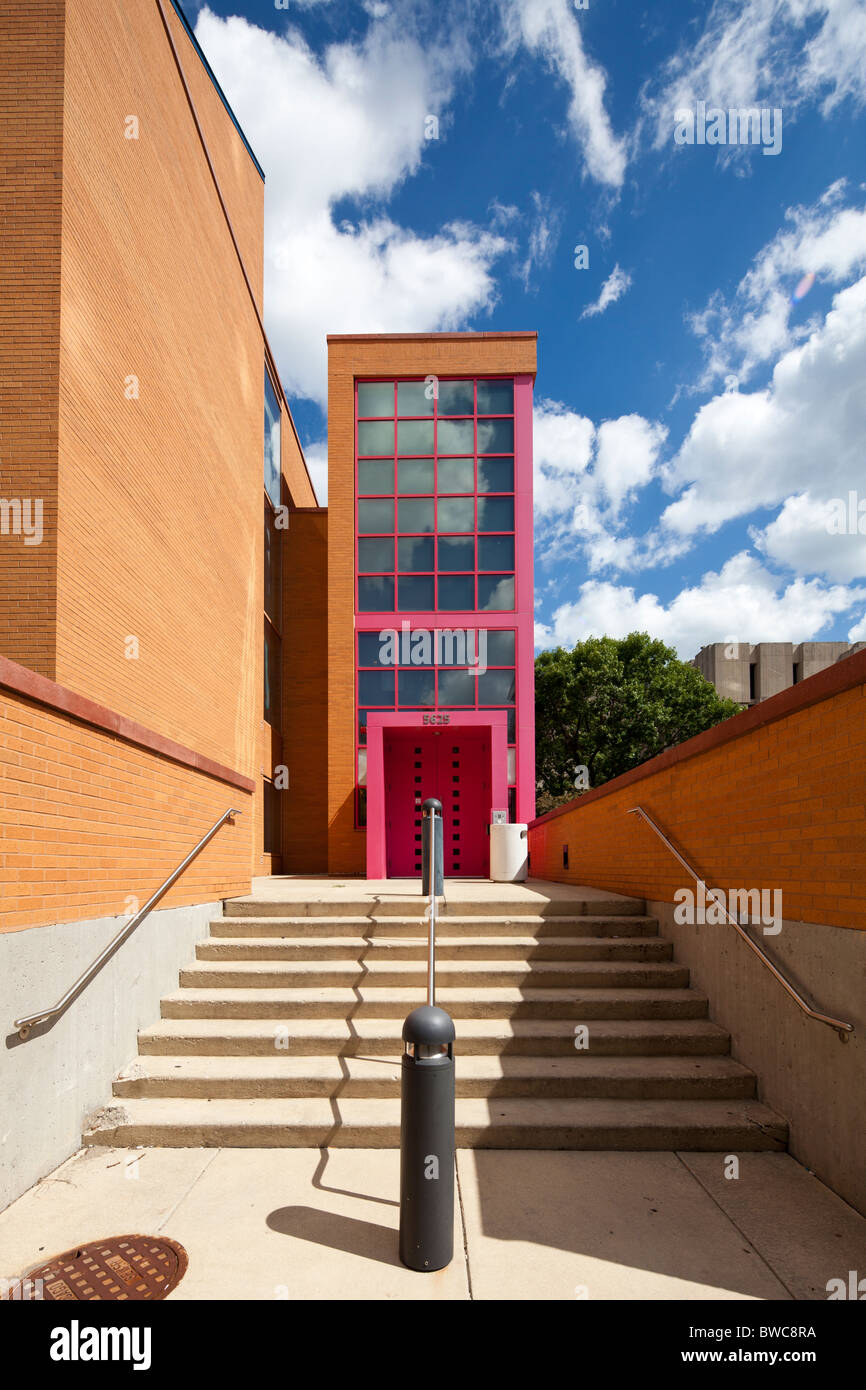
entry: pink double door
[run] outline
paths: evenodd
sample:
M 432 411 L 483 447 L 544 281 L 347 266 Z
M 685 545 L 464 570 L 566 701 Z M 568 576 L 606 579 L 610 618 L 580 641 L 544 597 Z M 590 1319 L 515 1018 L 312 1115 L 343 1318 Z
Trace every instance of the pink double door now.
M 415 877 L 421 874 L 421 805 L 427 797 L 437 797 L 443 806 L 444 872 L 446 876 L 488 877 L 489 869 L 489 842 L 488 827 L 491 803 L 491 748 L 489 731 L 447 728 L 384 732 L 385 811 L 387 846 L 387 872 L 389 877 Z

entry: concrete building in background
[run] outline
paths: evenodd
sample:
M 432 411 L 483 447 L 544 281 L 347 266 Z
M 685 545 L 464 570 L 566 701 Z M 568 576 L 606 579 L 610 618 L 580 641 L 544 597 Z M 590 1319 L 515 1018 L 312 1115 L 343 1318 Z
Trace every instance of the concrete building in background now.
M 763 643 L 752 645 L 747 642 L 730 641 L 713 643 L 703 647 L 690 663 L 715 687 L 719 695 L 745 705 L 752 705 L 804 680 L 863 648 L 866 643 L 847 644 L 843 642 Z

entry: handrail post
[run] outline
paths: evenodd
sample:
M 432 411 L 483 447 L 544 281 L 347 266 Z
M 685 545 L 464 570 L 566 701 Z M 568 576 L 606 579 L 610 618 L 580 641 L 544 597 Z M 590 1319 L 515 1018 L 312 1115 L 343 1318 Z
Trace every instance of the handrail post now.
M 422 895 L 428 898 L 427 916 L 429 921 L 427 976 L 427 1003 L 414 1009 L 407 1017 L 402 1030 L 400 1211 L 399 1256 L 406 1267 L 423 1273 L 444 1268 L 453 1258 L 455 1121 L 454 1026 L 450 1016 L 435 1004 L 435 939 L 437 900 L 444 890 L 441 803 L 433 797 L 423 802 L 422 849 Z
M 442 804 L 437 798 L 428 798 L 422 804 L 422 893 L 428 897 L 428 968 L 427 1001 L 429 1006 L 435 1006 L 435 936 L 437 916 L 437 898 L 443 894 L 443 874 L 444 844 L 442 834 Z M 440 830 L 437 834 L 437 821 Z
M 842 1042 L 847 1042 L 850 1034 L 854 1032 L 854 1025 L 818 1011 L 811 1006 L 781 972 L 766 953 L 732 916 L 723 903 L 719 903 L 724 916 L 740 937 L 759 958 L 782 987 L 806 1015 L 834 1029 Z M 697 883 L 710 887 L 684 858 L 642 806 L 638 805 L 628 811 L 646 822 L 673 855 Z

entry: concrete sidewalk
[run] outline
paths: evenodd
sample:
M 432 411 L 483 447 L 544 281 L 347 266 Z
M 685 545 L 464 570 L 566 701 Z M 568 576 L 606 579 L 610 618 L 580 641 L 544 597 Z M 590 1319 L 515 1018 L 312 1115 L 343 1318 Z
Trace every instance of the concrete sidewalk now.
M 786 1154 L 743 1153 L 737 1180 L 725 1178 L 726 1156 L 716 1153 L 459 1150 L 454 1259 L 448 1269 L 428 1276 L 407 1271 L 397 1257 L 399 1154 L 396 1150 L 88 1149 L 80 1151 L 0 1215 L 0 1277 L 13 1278 L 80 1242 L 126 1233 L 164 1234 L 182 1243 L 189 1255 L 189 1269 L 172 1299 L 323 1300 L 827 1299 L 827 1281 L 866 1271 L 866 1221 Z

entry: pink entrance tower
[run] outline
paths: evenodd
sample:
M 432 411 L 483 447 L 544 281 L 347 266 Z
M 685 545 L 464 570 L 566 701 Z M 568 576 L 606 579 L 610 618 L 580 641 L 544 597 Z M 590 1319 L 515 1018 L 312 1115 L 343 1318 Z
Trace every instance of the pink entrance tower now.
M 389 345 L 390 369 L 354 372 L 354 512 L 355 830 L 366 833 L 366 873 L 370 879 L 421 874 L 421 801 L 435 795 L 443 804 L 446 876 L 486 877 L 489 872 L 489 826 L 496 813 L 510 821 L 530 821 L 535 815 L 532 461 L 532 410 L 535 334 L 446 334 L 364 340 Z M 400 341 L 411 341 L 411 367 L 399 371 Z

